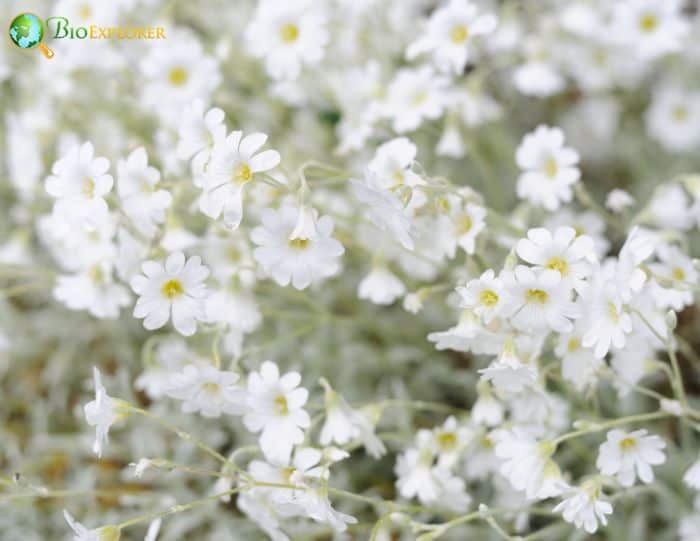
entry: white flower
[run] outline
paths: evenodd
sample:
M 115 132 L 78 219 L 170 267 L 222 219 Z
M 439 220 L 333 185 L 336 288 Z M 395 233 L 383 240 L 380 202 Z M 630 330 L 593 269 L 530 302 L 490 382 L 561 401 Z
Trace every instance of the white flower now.
M 381 186 L 381 181 L 373 171 L 366 170 L 364 180 L 351 179 L 349 182 L 352 192 L 362 205 L 364 214 L 380 229 L 389 233 L 408 250 L 413 250 L 414 244 L 411 228 L 411 219 L 404 204 L 395 191 L 387 190 Z
M 550 329 L 556 332 L 570 332 L 573 328 L 572 320 L 578 317 L 580 313 L 578 308 L 571 299 L 572 291 L 570 284 L 563 280 L 559 271 L 547 269 L 537 271 L 522 265 L 518 265 L 513 272 L 503 273 L 502 278 L 508 292 L 510 305 L 508 311 L 513 325 L 519 329 L 535 331 L 542 331 Z
M 467 203 L 465 206 L 457 205 L 450 214 L 451 225 L 449 239 L 449 243 L 446 252 L 449 257 L 454 257 L 455 251 L 457 245 L 470 255 L 474 254 L 476 250 L 476 238 L 485 228 L 486 209 L 479 205 L 472 203 Z
M 339 445 L 345 445 L 356 439 L 361 439 L 369 454 L 375 458 L 381 457 L 386 451 L 382 442 L 374 433 L 374 428 L 368 416 L 364 412 L 355 410 L 350 406 L 344 398 L 330 387 L 326 381 L 322 379 L 321 382 L 325 389 L 325 398 L 326 418 L 319 436 L 319 442 L 326 447 L 333 442 Z
M 402 307 L 408 312 L 415 314 L 419 313 L 423 307 L 423 296 L 419 291 L 414 293 L 409 293 L 405 295 L 402 303 Z
M 583 346 L 582 341 L 582 333 L 580 329 L 582 325 L 578 324 L 575 330 L 570 334 L 560 334 L 558 342 L 555 351 L 561 360 L 561 367 L 562 377 L 573 384 L 578 391 L 582 391 L 589 385 L 595 383 L 596 379 L 596 373 L 604 364 L 603 360 L 599 357 L 595 356 L 591 350 Z
M 684 483 L 689 487 L 695 490 L 700 491 L 700 460 L 698 460 L 691 465 L 685 473 L 683 477 Z
M 490 381 L 498 390 L 508 392 L 517 393 L 522 391 L 526 387 L 535 385 L 537 382 L 537 370 L 533 365 L 526 363 L 518 357 L 512 340 L 508 340 L 504 346 L 501 355 L 486 368 L 478 371 L 481 375 L 481 379 L 485 381 Z
M 414 187 L 425 183 L 420 176 L 410 169 L 416 157 L 417 147 L 407 137 L 399 137 L 384 143 L 378 147 L 373 158 L 366 168 L 373 173 L 377 186 L 386 189 L 392 189 L 402 185 Z
M 200 412 L 203 417 L 218 417 L 223 413 L 240 415 L 244 412 L 246 399 L 244 390 L 236 384 L 241 377 L 235 372 L 222 371 L 209 364 L 191 364 L 184 367 L 181 372 L 173 374 L 170 378 L 166 390 L 166 395 L 176 399 L 183 400 L 182 409 L 184 413 Z
M 551 442 L 546 441 L 538 442 L 523 430 L 516 428 L 515 429 L 498 432 L 495 448 L 495 455 L 503 461 L 500 471 L 517 491 L 525 491 L 527 499 L 541 499 L 561 494 L 561 474 L 558 467 L 551 457 L 555 449 Z
M 456 511 L 463 511 L 469 505 L 471 498 L 466 494 L 464 480 L 452 475 L 447 469 L 434 465 L 436 451 L 434 447 L 434 442 L 431 431 L 426 430 L 419 430 L 416 439 L 416 447 L 407 450 L 397 458 L 395 469 L 397 477 L 396 485 L 402 497 L 409 499 L 417 496 L 422 505 L 440 505 Z
M 280 377 L 277 365 L 269 361 L 265 361 L 258 372 L 250 372 L 248 379 L 248 393 L 247 402 L 249 410 L 243 418 L 245 426 L 253 433 L 261 432 L 259 445 L 268 460 L 278 463 L 288 462 L 293 446 L 302 442 L 304 438 L 303 430 L 310 426 L 309 414 L 303 409 L 308 397 L 308 391 L 303 388 L 297 388 L 302 379 L 298 372 L 289 372 Z
M 694 209 L 690 205 L 687 194 L 681 185 L 674 183 L 672 184 L 663 184 L 656 190 L 651 201 L 648 206 L 648 215 L 655 225 L 663 228 L 676 229 L 686 231 L 694 226 L 696 219 L 694 215 Z M 636 227 L 632 231 L 640 229 Z
M 299 209 L 287 204 L 278 210 L 264 209 L 262 216 L 262 225 L 251 231 L 251 240 L 259 246 L 254 251 L 254 257 L 267 273 L 281 286 L 291 285 L 300 290 L 331 276 L 337 273 L 340 267 L 339 259 L 345 251 L 342 244 L 332 237 L 334 221 L 328 216 L 319 217 L 314 209 L 303 207 Z
M 628 433 L 617 428 L 608 432 L 607 441 L 600 445 L 598 458 L 596 464 L 599 470 L 605 475 L 615 475 L 623 487 L 631 487 L 635 482 L 637 475 L 646 485 L 654 481 L 654 474 L 651 466 L 662 464 L 667 460 L 663 451 L 667 443 L 657 435 L 648 435 L 648 431 L 643 429 Z
M 640 267 L 654 252 L 657 241 L 655 235 L 635 225 L 630 232 L 618 255 L 617 261 L 614 267 L 614 281 L 616 293 L 624 302 L 629 302 L 634 296 L 640 292 L 647 279 L 646 273 Z M 673 207 L 675 212 L 677 207 Z
M 696 541 L 700 533 L 700 512 L 683 517 L 680 522 L 678 533 L 681 541 Z
M 470 310 L 462 310 L 458 324 L 446 331 L 429 333 L 428 340 L 434 342 L 437 350 L 452 349 L 458 351 L 471 351 L 476 354 L 485 354 L 496 355 L 501 351 L 503 344 L 503 337 L 498 333 L 493 332 L 485 327 L 478 316 Z
M 559 93 L 565 88 L 566 83 L 564 78 L 551 63 L 543 61 L 532 60 L 518 67 L 513 74 L 513 81 L 518 91 L 527 96 L 531 96 L 543 98 Z
M 126 288 L 120 284 L 115 282 L 113 278 L 111 265 L 104 261 L 74 275 L 58 275 L 53 291 L 54 297 L 72 310 L 86 310 L 96 318 L 114 319 L 118 317 L 121 308 L 129 304 L 131 298 Z
M 253 488 L 249 493 L 258 498 L 263 498 L 273 504 L 273 508 L 281 515 L 286 517 L 305 516 L 318 522 L 330 524 L 338 533 L 346 530 L 348 524 L 357 523 L 355 518 L 333 509 L 328 497 L 329 464 L 337 460 L 347 457 L 347 453 L 342 452 L 332 458 L 317 449 L 305 447 L 296 449 L 290 465 L 269 464 L 258 460 L 253 461 L 249 466 L 249 472 L 255 479 L 270 483 L 283 484 L 292 484 L 298 488 L 291 489 L 268 487 Z
M 461 425 L 454 416 L 449 416 L 445 421 L 442 426 L 434 428 L 432 432 L 436 451 L 438 455 L 437 463 L 438 467 L 448 469 L 454 466 L 473 437 L 473 431 L 465 425 Z
M 299 76 L 302 65 L 315 65 L 322 59 L 329 36 L 326 17 L 319 5 L 311 0 L 299 0 L 282 4 L 274 0 L 266 0 L 259 3 L 254 16 L 245 33 L 248 49 L 254 56 L 265 59 L 265 68 L 269 76 L 275 79 L 295 79 Z
M 594 354 L 598 359 L 602 359 L 612 347 L 619 350 L 626 345 L 626 337 L 632 330 L 632 320 L 630 315 L 623 305 L 623 301 L 613 281 L 609 281 L 607 269 L 597 271 L 590 286 L 583 295 L 583 306 L 584 316 L 581 323 L 583 334 L 581 338 L 581 343 L 584 347 L 593 349 Z
M 635 199 L 626 191 L 622 189 L 613 189 L 607 194 L 605 204 L 606 207 L 613 212 L 620 213 L 635 203 Z
M 527 238 L 518 241 L 516 250 L 519 257 L 539 269 L 549 269 L 557 271 L 561 276 L 562 280 L 580 292 L 584 285 L 584 280 L 591 274 L 591 263 L 596 261 L 593 239 L 585 235 L 577 235 L 575 230 L 570 227 L 560 227 L 553 233 L 544 228 L 538 228 L 530 229 L 527 233 Z
M 200 210 L 214 220 L 222 214 L 226 226 L 235 229 L 239 226 L 243 216 L 243 189 L 255 178 L 256 174 L 271 170 L 280 163 L 280 154 L 273 149 L 257 153 L 267 140 L 267 134 L 255 133 L 243 137 L 242 131 L 234 131 L 224 140 L 215 145 L 204 175 L 202 179 L 203 192 L 199 202 Z
M 543 207 L 551 211 L 558 209 L 561 203 L 571 201 L 572 197 L 571 186 L 580 179 L 580 171 L 577 166 L 579 159 L 579 155 L 574 149 L 564 146 L 564 134 L 562 130 L 541 125 L 535 131 L 525 135 L 516 153 L 517 166 L 523 171 L 518 179 L 517 190 L 518 197 L 529 200 L 532 204 Z
M 693 293 L 690 289 L 698 282 L 698 273 L 691 259 L 676 246 L 668 245 L 660 245 L 657 249 L 660 263 L 650 263 L 649 268 L 653 274 L 653 279 L 650 283 L 651 287 L 651 294 L 658 309 L 672 309 L 679 312 L 685 307 L 691 305 L 694 299 Z
M 588 481 L 580 487 L 570 489 L 566 491 L 564 500 L 557 505 L 552 512 L 561 512 L 565 521 L 574 524 L 578 529 L 582 528 L 590 534 L 596 533 L 600 522 L 603 526 L 607 525 L 607 515 L 612 514 L 613 508 L 609 501 L 601 499 L 602 493 L 601 488 L 598 482 L 594 481 Z
M 443 77 L 435 75 L 433 69 L 427 65 L 416 69 L 399 69 L 387 90 L 387 105 L 386 114 L 393 119 L 392 127 L 398 134 L 416 130 L 425 119 L 434 120 L 442 115 L 446 99 L 445 91 L 449 81 Z
M 645 116 L 646 123 L 650 136 L 656 140 L 667 150 L 673 152 L 691 151 L 696 148 L 700 141 L 700 93 L 696 92 L 691 93 L 671 86 L 662 86 L 654 92 L 652 104 Z
M 107 526 L 97 529 L 89 530 L 84 526 L 73 518 L 67 510 L 63 511 L 65 520 L 73 531 L 73 541 L 119 541 L 120 535 L 120 530 L 114 526 Z
M 146 365 L 145 369 L 135 381 L 135 388 L 146 393 L 150 399 L 154 400 L 165 395 L 169 384 L 169 376 L 174 372 L 178 371 L 195 360 L 196 356 L 187 346 L 183 339 L 178 336 L 172 336 L 160 342 L 155 349 L 155 354 L 152 362 Z
M 207 291 L 204 281 L 209 276 L 209 270 L 201 264 L 201 260 L 197 255 L 186 259 L 181 251 L 169 255 L 164 264 L 154 261 L 146 261 L 142 266 L 143 275 L 135 276 L 131 281 L 131 288 L 140 296 L 134 308 L 134 318 L 144 318 L 144 327 L 149 330 L 162 328 L 172 316 L 173 325 L 178 332 L 186 336 L 192 336 L 196 330 L 196 321 L 206 321 L 205 306 Z
M 85 417 L 88 424 L 96 427 L 96 438 L 93 446 L 93 450 L 98 457 L 101 457 L 104 444 L 108 443 L 108 435 L 110 427 L 116 422 L 129 416 L 129 405 L 125 402 L 108 396 L 104 387 L 101 382 L 100 372 L 95 366 L 93 370 L 95 390 L 95 400 L 88 403 L 84 406 Z
M 250 292 L 234 286 L 230 286 L 212 293 L 206 300 L 206 309 L 207 321 L 211 323 L 222 323 L 228 326 L 228 332 L 224 337 L 222 343 L 224 350 L 233 355 L 240 354 L 244 336 L 256 330 L 262 321 L 262 316 L 254 295 Z
M 488 383 L 479 382 L 477 385 L 478 397 L 471 409 L 471 418 L 474 423 L 478 425 L 484 425 L 488 427 L 492 427 L 500 425 L 503 421 L 504 415 L 504 406 L 493 394 Z
M 73 147 L 52 166 L 52 175 L 47 178 L 45 186 L 48 194 L 57 199 L 57 211 L 61 214 L 73 215 L 81 218 L 91 224 L 95 215 L 107 213 L 108 208 L 104 197 L 111 191 L 113 184 L 113 177 L 107 173 L 111 163 L 104 157 L 95 157 L 93 143 L 87 142 L 81 145 Z
M 156 168 L 148 166 L 148 157 L 144 148 L 140 146 L 130 154 L 126 160 L 120 160 L 118 164 L 118 178 L 117 187 L 124 211 L 133 221 L 137 228 L 149 238 L 157 232 L 157 226 L 165 221 L 165 210 L 172 204 L 172 196 L 167 190 L 156 189 L 160 178 L 160 173 Z
M 215 145 L 220 143 L 225 139 L 226 129 L 224 122 L 224 112 L 218 108 L 212 108 L 205 112 L 205 105 L 203 101 L 198 99 L 185 108 L 182 114 L 178 130 L 179 139 L 177 147 L 178 158 L 185 160 L 192 159 L 192 170 L 198 177 L 203 172 L 204 166 L 208 160 Z M 196 182 L 201 181 L 196 177 Z
M 462 307 L 471 309 L 488 324 L 496 317 L 500 315 L 506 304 L 506 292 L 502 282 L 495 274 L 492 269 L 488 269 L 477 279 L 470 280 L 465 287 L 458 287 L 457 289 L 462 301 Z
M 197 98 L 208 102 L 211 92 L 220 84 L 221 78 L 217 59 L 205 54 L 201 42 L 188 31 L 177 29 L 168 33 L 168 39 L 149 48 L 147 55 L 140 61 L 141 80 L 141 101 L 146 108 L 155 110 L 163 120 L 177 127 L 177 123 L 184 108 L 190 106 Z
M 435 151 L 437 155 L 450 157 L 456 159 L 463 158 L 466 152 L 464 141 L 461 133 L 455 122 L 447 122 L 443 130 L 441 137 L 436 146 Z
M 613 30 L 617 41 L 629 46 L 632 51 L 644 59 L 653 58 L 681 50 L 683 42 L 689 31 L 689 26 L 683 18 L 682 11 L 683 4 L 678 0 L 667 0 L 660 2 L 653 0 L 624 0 L 615 5 L 614 13 Z
M 429 19 L 425 33 L 408 47 L 406 54 L 408 59 L 413 59 L 424 52 L 432 52 L 435 64 L 442 72 L 451 72 L 457 75 L 461 74 L 469 58 L 470 46 L 475 38 L 492 33 L 495 29 L 497 24 L 497 18 L 490 14 L 480 14 L 477 6 L 468 0 L 450 0 L 447 4 L 435 10 Z
M 358 298 L 369 300 L 375 304 L 384 305 L 392 304 L 394 301 L 405 293 L 405 286 L 401 280 L 396 276 L 384 265 L 375 265 L 369 274 L 363 278 L 358 287 Z

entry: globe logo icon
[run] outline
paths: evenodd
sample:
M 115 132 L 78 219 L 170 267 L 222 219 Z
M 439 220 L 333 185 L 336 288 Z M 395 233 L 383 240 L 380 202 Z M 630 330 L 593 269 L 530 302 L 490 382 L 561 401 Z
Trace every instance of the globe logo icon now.
M 42 43 L 41 43 L 44 36 L 44 27 L 42 21 L 36 15 L 29 13 L 24 13 L 15 17 L 10 24 L 9 33 L 11 39 L 15 45 L 22 49 L 30 49 L 35 47 L 39 48 L 46 58 L 53 58 L 54 52 Z

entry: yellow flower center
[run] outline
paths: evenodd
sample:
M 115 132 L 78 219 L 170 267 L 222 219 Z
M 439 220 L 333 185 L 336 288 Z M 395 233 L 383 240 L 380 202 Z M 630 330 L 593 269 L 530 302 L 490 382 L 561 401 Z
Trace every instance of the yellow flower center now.
M 249 165 L 244 163 L 237 166 L 234 172 L 233 178 L 234 182 L 240 184 L 244 184 L 250 181 L 253 175 Z
M 453 432 L 443 432 L 438 434 L 437 438 L 437 442 L 440 448 L 444 451 L 450 451 L 456 448 L 457 442 L 457 435 Z
M 568 263 L 564 260 L 558 257 L 554 257 L 549 260 L 545 266 L 549 269 L 555 270 L 563 276 L 568 275 Z
M 447 213 L 450 211 L 451 207 L 449 200 L 445 197 L 438 197 L 436 200 L 436 204 L 438 211 L 445 213 Z
M 230 261 L 237 262 L 241 259 L 241 252 L 235 247 L 231 247 L 228 251 L 228 257 Z
M 645 32 L 652 32 L 656 29 L 658 25 L 658 21 L 657 17 L 653 14 L 644 14 L 639 21 L 639 25 L 641 29 Z
M 309 240 L 307 239 L 293 238 L 295 239 L 290 239 L 288 244 L 292 248 L 298 250 L 303 250 L 307 248 L 309 244 Z
M 457 226 L 457 232 L 461 235 L 468 233 L 472 229 L 473 223 L 471 216 L 467 215 L 463 215 L 458 219 Z
M 688 111 L 686 107 L 682 105 L 678 105 L 672 109 L 671 115 L 674 121 L 679 122 L 683 122 L 687 120 L 689 115 L 688 116 Z
M 168 299 L 172 299 L 184 293 L 184 289 L 180 281 L 175 279 L 170 279 L 162 286 L 161 290 L 164 296 L 168 298 Z
M 553 179 L 557 176 L 559 169 L 557 162 L 554 158 L 551 157 L 546 159 L 543 168 L 545 175 L 551 179 Z
M 173 86 L 180 87 L 186 84 L 188 80 L 189 75 L 186 69 L 182 67 L 175 67 L 170 70 L 168 77 L 169 82 Z
M 580 340 L 577 338 L 571 338 L 568 342 L 567 346 L 567 350 L 570 352 L 574 352 L 580 348 L 581 344 Z
M 527 302 L 534 303 L 545 304 L 548 299 L 548 294 L 544 290 L 538 289 L 527 289 L 525 296 Z
M 630 437 L 626 437 L 621 440 L 620 439 L 619 446 L 622 451 L 627 451 L 635 447 L 636 447 L 636 441 L 635 439 Z
M 499 297 L 494 291 L 490 290 L 484 290 L 479 294 L 479 299 L 480 303 L 488 307 L 492 307 L 496 305 L 499 301 Z
M 393 174 L 393 179 L 395 180 L 397 184 L 403 184 L 405 181 L 405 176 L 402 170 L 398 169 Z
M 102 283 L 104 279 L 104 274 L 100 265 L 95 265 L 90 269 L 89 274 L 90 278 L 97 284 Z
M 619 320 L 620 315 L 615 304 L 612 302 L 608 302 L 608 310 L 609 318 L 616 324 Z
M 465 26 L 457 26 L 452 28 L 450 35 L 452 42 L 456 44 L 460 44 L 465 42 L 469 36 L 469 29 Z
M 213 382 L 206 382 L 201 385 L 202 390 L 208 394 L 213 395 L 218 393 L 220 389 L 219 385 L 217 383 Z
M 83 195 L 89 198 L 93 198 L 95 194 L 94 195 L 95 189 L 95 181 L 91 178 L 87 177 L 83 179 L 82 191 Z
M 274 402 L 275 410 L 278 415 L 287 415 L 289 412 L 288 404 L 287 400 L 285 396 L 280 394 L 281 395 L 276 396 Z
M 291 23 L 287 23 L 282 26 L 280 30 L 280 36 L 282 41 L 286 43 L 291 43 L 295 42 L 298 38 L 299 34 L 299 29 L 296 25 Z
M 683 269 L 679 267 L 673 268 L 672 275 L 675 280 L 681 281 L 685 281 L 685 273 Z
M 417 106 L 418 106 L 424 103 L 428 99 L 428 95 L 426 91 L 422 91 L 415 93 L 411 101 L 412 105 Z

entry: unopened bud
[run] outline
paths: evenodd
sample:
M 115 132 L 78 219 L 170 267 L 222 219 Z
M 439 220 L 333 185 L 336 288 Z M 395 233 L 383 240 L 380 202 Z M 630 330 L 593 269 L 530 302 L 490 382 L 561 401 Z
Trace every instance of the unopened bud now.
M 677 325 L 677 317 L 676 313 L 672 310 L 670 310 L 666 313 L 665 317 L 665 321 L 667 326 L 669 330 L 674 331 Z

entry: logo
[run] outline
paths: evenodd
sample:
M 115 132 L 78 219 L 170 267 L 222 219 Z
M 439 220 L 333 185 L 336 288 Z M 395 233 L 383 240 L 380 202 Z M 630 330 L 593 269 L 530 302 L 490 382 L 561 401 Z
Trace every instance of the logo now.
M 9 28 L 9 34 L 12 41 L 16 46 L 22 49 L 30 49 L 38 47 L 47 59 L 51 59 L 55 54 L 52 50 L 42 43 L 44 36 L 44 26 L 41 20 L 36 15 L 29 13 L 24 13 L 15 17 L 12 21 Z
M 24 13 L 16 16 L 12 21 L 9 28 L 10 38 L 15 45 L 22 49 L 30 49 L 38 47 L 47 59 L 53 58 L 54 52 L 42 42 L 45 35 L 45 30 L 53 33 L 50 37 L 54 39 L 103 40 L 101 39 L 154 40 L 166 39 L 165 28 L 160 26 L 131 27 L 90 25 L 73 27 L 68 18 L 57 16 L 49 17 L 46 21 L 46 27 L 40 18 L 30 13 Z

